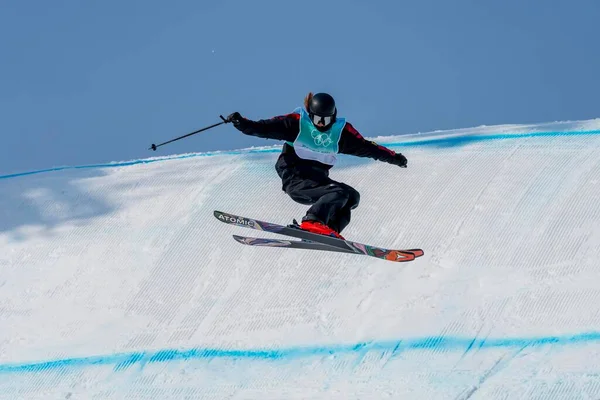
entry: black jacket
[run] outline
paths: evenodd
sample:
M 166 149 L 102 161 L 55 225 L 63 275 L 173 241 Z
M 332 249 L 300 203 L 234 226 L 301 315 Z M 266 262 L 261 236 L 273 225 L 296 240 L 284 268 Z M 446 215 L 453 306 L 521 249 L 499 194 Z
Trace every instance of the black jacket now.
M 285 115 L 279 116 L 270 119 L 254 121 L 242 118 L 238 124 L 237 129 L 248 135 L 264 138 L 294 142 L 300 130 L 300 116 L 297 112 Z M 392 164 L 397 164 L 397 157 L 395 152 L 371 141 L 366 140 L 350 123 L 346 123 L 339 142 L 339 153 L 362 157 L 366 157 Z M 294 148 L 286 143 L 283 147 L 282 152 L 276 164 L 276 169 L 280 177 L 285 181 L 293 176 L 313 178 L 320 176 L 328 176 L 328 172 L 331 166 L 317 161 L 302 159 L 296 155 Z

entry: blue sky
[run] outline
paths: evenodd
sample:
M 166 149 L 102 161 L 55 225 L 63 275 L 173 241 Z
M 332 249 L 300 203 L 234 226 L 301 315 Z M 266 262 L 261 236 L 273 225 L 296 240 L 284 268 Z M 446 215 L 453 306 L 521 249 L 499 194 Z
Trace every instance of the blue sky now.
M 0 7 L 0 174 L 69 165 L 91 164 L 189 152 L 221 150 L 280 143 L 245 136 L 227 124 L 152 152 L 147 150 L 151 143 L 165 141 L 219 121 L 219 115 L 237 111 L 255 120 L 293 111 L 308 91 L 327 91 L 336 98 L 340 115 L 347 118 L 367 137 L 506 123 L 526 123 L 599 118 L 600 62 L 597 23 L 600 19 L 600 3 L 595 0 L 546 1 L 506 0 L 501 2 L 456 0 L 366 1 L 187 1 L 30 1 L 4 0 Z

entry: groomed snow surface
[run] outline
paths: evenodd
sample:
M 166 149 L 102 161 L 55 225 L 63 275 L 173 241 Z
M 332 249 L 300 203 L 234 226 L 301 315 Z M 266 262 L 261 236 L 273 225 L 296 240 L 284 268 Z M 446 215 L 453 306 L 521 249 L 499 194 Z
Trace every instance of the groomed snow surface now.
M 277 236 L 221 223 L 213 217 L 213 209 L 283 224 L 301 218 L 307 208 L 288 199 L 273 168 L 280 147 L 177 156 L 95 166 L 65 167 L 0 177 L 0 399 L 538 399 L 600 399 L 600 123 L 600 119 L 574 122 L 486 127 L 374 139 L 408 156 L 407 170 L 369 159 L 343 156 L 331 176 L 358 189 L 363 197 L 343 235 L 356 241 L 394 248 L 422 248 L 426 255 L 410 263 L 395 263 L 363 256 L 302 250 L 248 247 L 235 242 L 231 235 Z

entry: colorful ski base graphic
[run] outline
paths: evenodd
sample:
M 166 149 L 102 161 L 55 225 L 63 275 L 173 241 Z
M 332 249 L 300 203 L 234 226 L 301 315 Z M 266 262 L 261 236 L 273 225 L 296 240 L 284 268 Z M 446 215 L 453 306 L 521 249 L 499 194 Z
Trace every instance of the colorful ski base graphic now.
M 318 250 L 353 254 L 355 252 L 349 249 L 347 250 L 312 241 L 304 240 L 287 240 L 281 239 L 261 238 L 237 235 L 233 235 L 233 238 L 238 242 L 242 244 L 253 246 L 288 248 Z
M 286 247 L 321 250 L 332 251 L 324 247 L 316 249 L 307 245 L 309 241 L 321 244 L 340 252 L 366 255 L 377 258 L 397 262 L 404 262 L 411 261 L 424 254 L 423 250 L 419 249 L 396 250 L 392 249 L 387 249 L 332 237 L 309 232 L 293 227 L 276 224 L 235 215 L 215 210 L 213 215 L 222 222 L 234 225 L 267 232 L 275 233 L 302 239 L 302 241 L 295 241 L 283 240 L 279 241 L 271 239 L 255 238 L 239 239 L 234 237 L 238 242 L 249 245 L 276 247 Z M 301 244 L 303 240 L 305 244 Z

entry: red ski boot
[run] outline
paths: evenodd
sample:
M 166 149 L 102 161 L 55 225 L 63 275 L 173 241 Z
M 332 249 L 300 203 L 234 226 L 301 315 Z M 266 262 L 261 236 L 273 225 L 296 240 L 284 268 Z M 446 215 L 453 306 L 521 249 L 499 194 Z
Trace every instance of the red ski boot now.
M 345 240 L 345 238 L 337 232 L 323 223 L 316 221 L 309 220 L 307 221 L 303 221 L 300 226 L 300 229 L 305 230 L 309 232 L 335 237 L 340 239 Z

